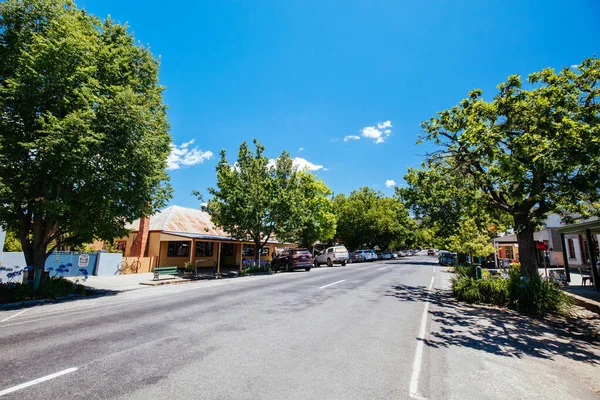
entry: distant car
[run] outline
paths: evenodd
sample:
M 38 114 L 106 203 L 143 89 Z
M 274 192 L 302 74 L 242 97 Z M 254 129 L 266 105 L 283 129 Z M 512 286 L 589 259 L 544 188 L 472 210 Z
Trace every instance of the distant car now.
M 435 251 L 433 249 L 429 249 L 427 252 L 428 257 L 429 256 L 433 256 L 435 255 Z
M 383 253 L 379 252 L 376 252 L 377 259 L 379 260 L 383 260 L 384 258 Z
M 363 256 L 364 257 L 364 261 L 375 261 L 378 259 L 377 254 L 373 251 L 375 250 L 357 250 L 353 253 L 357 253 Z
M 322 264 L 326 264 L 331 267 L 335 264 L 340 264 L 343 266 L 345 266 L 349 259 L 349 254 L 347 249 L 343 246 L 334 246 L 326 249 L 319 253 L 314 259 L 314 266 L 317 267 Z
M 390 252 L 384 252 L 383 251 L 382 256 L 384 260 L 389 260 L 394 258 L 394 255 Z
M 301 248 L 292 249 L 286 250 L 278 254 L 271 262 L 271 266 L 274 271 L 285 270 L 289 272 L 298 269 L 304 269 L 309 272 L 313 264 L 313 258 L 311 254 L 307 249 Z
M 356 251 L 351 253 L 349 258 L 349 262 L 355 263 L 362 262 L 366 261 L 365 255 L 359 251 Z
M 449 252 L 440 252 L 439 255 L 438 259 L 439 265 L 446 266 L 451 266 L 455 264 L 455 256 L 453 253 Z

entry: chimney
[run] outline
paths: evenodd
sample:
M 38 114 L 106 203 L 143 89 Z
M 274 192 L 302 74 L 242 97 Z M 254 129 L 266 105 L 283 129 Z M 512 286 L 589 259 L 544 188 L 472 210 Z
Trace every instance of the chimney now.
M 149 228 L 150 220 L 148 217 L 140 218 L 139 230 L 137 235 L 133 243 L 131 250 L 130 257 L 145 257 L 146 246 L 149 234 Z

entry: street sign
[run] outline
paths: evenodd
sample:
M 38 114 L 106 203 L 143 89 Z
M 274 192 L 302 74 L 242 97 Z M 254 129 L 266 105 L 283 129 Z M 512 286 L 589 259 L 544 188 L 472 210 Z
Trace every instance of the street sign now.
M 538 250 L 542 250 L 544 251 L 548 250 L 548 244 L 546 242 L 542 241 L 543 242 L 536 242 L 536 247 Z
M 87 254 L 80 254 L 78 260 L 78 267 L 82 268 L 87 267 L 88 267 L 89 261 L 89 255 Z

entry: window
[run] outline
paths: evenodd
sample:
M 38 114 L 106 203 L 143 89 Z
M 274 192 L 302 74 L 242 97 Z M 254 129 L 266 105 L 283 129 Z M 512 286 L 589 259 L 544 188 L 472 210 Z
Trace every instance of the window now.
M 292 250 L 293 254 L 302 255 L 308 255 L 312 254 L 307 250 L 305 249 L 303 250 Z
M 261 249 L 260 256 L 268 256 L 269 254 L 269 248 L 267 247 L 265 247 Z
M 198 257 L 213 257 L 214 242 L 196 242 L 195 245 L 195 256 Z
M 254 245 L 245 244 L 243 245 L 242 254 L 244 256 L 252 256 L 252 258 L 255 254 L 255 249 Z
M 568 258 L 571 259 L 575 259 L 575 251 L 573 239 L 567 239 L 568 253 Z
M 186 241 L 168 241 L 167 257 L 189 257 L 190 253 L 189 254 L 190 248 L 190 243 Z
M 507 246 L 505 247 L 506 251 L 506 258 L 510 259 L 514 259 L 514 254 L 513 247 L 511 246 Z
M 328 250 L 327 248 L 327 253 L 333 253 L 333 248 L 329 248 Z
M 234 245 L 231 243 L 222 243 L 221 248 L 221 255 L 226 256 L 233 256 L 234 254 Z

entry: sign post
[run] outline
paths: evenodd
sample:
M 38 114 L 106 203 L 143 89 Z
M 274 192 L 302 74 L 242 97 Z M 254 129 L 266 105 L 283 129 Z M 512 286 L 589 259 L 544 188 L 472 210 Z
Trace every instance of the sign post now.
M 539 242 L 536 242 L 536 247 L 537 249 L 542 251 L 543 262 L 545 273 L 545 277 L 548 278 L 547 266 L 546 259 L 546 251 L 548 250 L 548 246 L 547 242 L 543 241 Z

